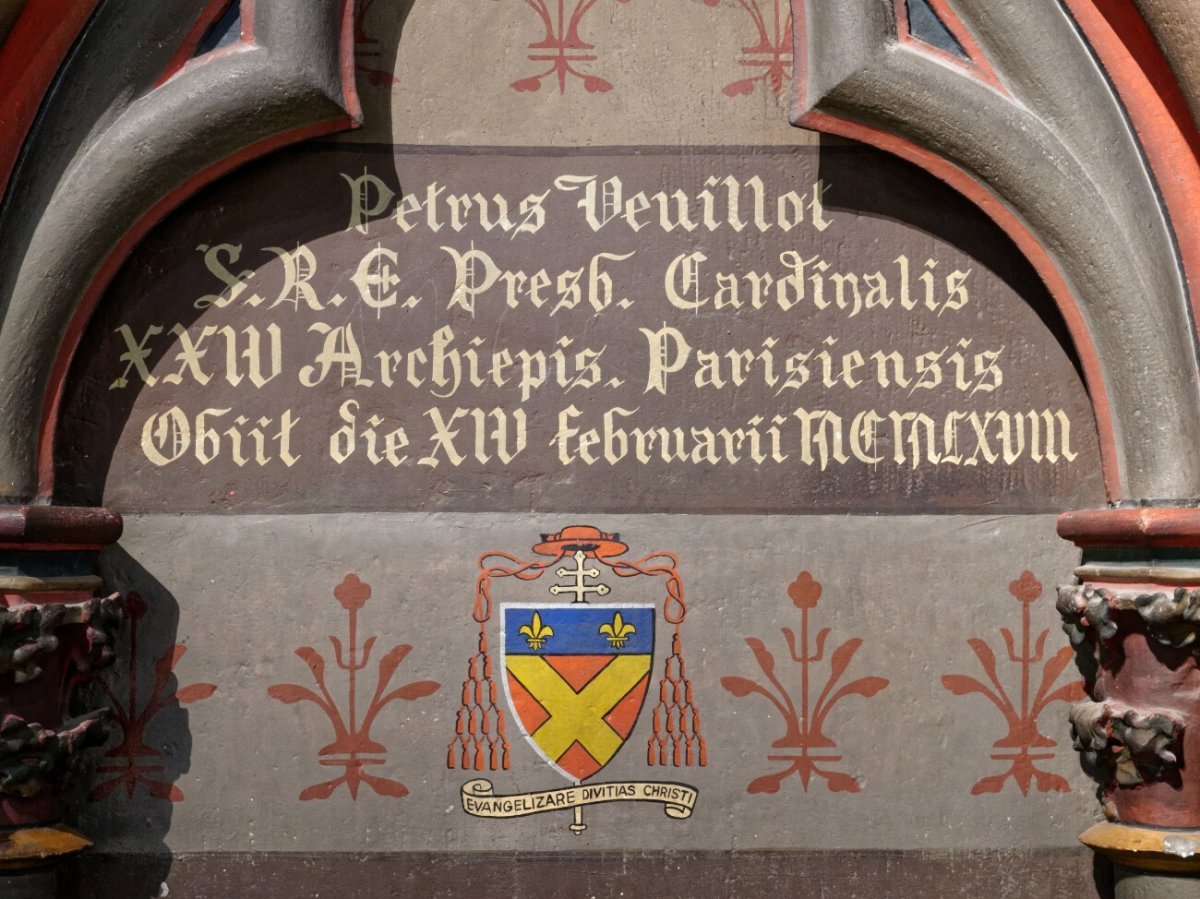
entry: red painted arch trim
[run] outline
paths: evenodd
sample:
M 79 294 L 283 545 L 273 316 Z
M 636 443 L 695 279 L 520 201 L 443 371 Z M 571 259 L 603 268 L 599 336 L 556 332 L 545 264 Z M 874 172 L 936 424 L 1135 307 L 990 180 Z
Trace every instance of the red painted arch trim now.
M 340 51 L 343 98 L 343 105 L 355 123 L 361 123 L 362 117 L 361 101 L 357 91 L 356 47 L 355 20 L 358 0 L 345 0 L 343 8 Z
M 227 0 L 210 0 L 192 27 L 175 55 L 154 86 L 159 87 L 181 72 L 255 45 L 254 23 L 255 0 L 241 0 L 241 30 L 239 42 L 196 58 L 195 52 L 207 31 L 221 16 L 229 4 Z M 355 59 L 355 0 L 344 0 L 340 36 L 340 63 L 343 104 L 355 121 L 361 120 L 361 105 L 357 90 Z
M 1065 513 L 1057 519 L 1057 532 L 1063 538 L 1072 541 L 1081 547 L 1200 547 L 1200 509 L 1173 507 L 1084 510 Z
M 7 39 L 0 48 L 0 196 L 4 195 L 14 166 L 43 99 L 68 52 L 98 5 L 100 0 L 28 0 Z
M 254 0 L 240 0 L 240 23 L 241 27 L 239 41 L 230 46 L 209 52 L 199 57 L 195 55 L 200 43 L 208 31 L 232 4 L 227 0 L 209 0 L 169 63 L 154 85 L 155 89 L 181 72 L 229 54 L 254 45 L 253 17 L 254 13 Z
M 38 499 L 53 499 L 55 481 L 55 443 L 59 414 L 67 377 L 74 357 L 87 326 L 104 293 L 128 256 L 154 226 L 199 190 L 241 165 L 288 145 L 361 125 L 361 107 L 356 84 L 354 30 L 355 0 L 344 0 L 342 8 L 339 69 L 341 74 L 344 115 L 270 137 L 249 146 L 189 178 L 161 199 L 130 228 L 105 257 L 76 308 L 60 346 L 44 397 L 38 440 Z M 254 0 L 242 0 L 242 43 L 225 51 L 233 51 L 253 40 Z M 204 60 L 217 54 L 205 54 Z
M 966 27 L 944 0 L 927 0 L 933 11 L 969 57 L 968 61 L 912 36 L 906 0 L 894 0 L 898 37 L 901 42 L 925 53 L 931 54 L 968 72 L 1006 96 L 1009 94 Z
M 88 323 L 104 293 L 128 256 L 154 226 L 203 187 L 245 163 L 285 146 L 308 139 L 344 130 L 357 124 L 357 119 L 346 116 L 273 136 L 250 146 L 188 179 L 159 201 L 131 227 L 107 256 L 96 273 L 68 326 L 52 371 L 43 407 L 38 454 L 38 499 L 53 499 L 55 481 L 54 456 L 58 417 L 68 372 Z
M 1200 194 L 1200 135 L 1182 92 L 1149 27 L 1130 0 L 1065 0 L 1067 6 L 1102 64 L 1123 105 L 1162 196 L 1178 244 L 1194 320 L 1200 322 L 1200 221 L 1194 210 Z
M 896 135 L 867 126 L 814 111 L 801 116 L 796 125 L 866 143 L 913 163 L 946 183 L 976 205 L 1010 237 L 1042 278 L 1062 315 L 1080 359 L 1097 424 L 1106 492 L 1110 498 L 1123 495 L 1112 415 L 1098 356 L 1073 294 L 1053 260 L 1021 220 L 981 184 L 954 164 Z

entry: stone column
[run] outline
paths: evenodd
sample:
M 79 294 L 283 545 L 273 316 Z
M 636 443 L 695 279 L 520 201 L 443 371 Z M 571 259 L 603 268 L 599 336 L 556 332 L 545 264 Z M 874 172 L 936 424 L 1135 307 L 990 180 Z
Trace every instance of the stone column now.
M 1089 828 L 1081 837 L 1082 842 L 1115 862 L 1117 899 L 1200 897 L 1200 667 L 1197 663 L 1200 628 L 1200 509 L 1139 507 L 1069 513 L 1059 518 L 1058 533 L 1081 547 L 1083 554 L 1076 585 L 1060 587 L 1058 605 L 1078 654 L 1090 698 L 1075 704 L 1070 714 L 1075 745 L 1089 774 L 1097 780 L 1106 821 Z
M 91 844 L 86 837 L 64 824 L 61 794 L 83 749 L 105 742 L 104 710 L 85 711 L 71 706 L 71 695 L 76 685 L 113 661 L 112 642 L 121 619 L 120 598 L 100 595 L 103 586 L 94 571 L 98 550 L 117 540 L 122 529 L 119 516 L 104 509 L 39 506 L 0 506 L 0 899 L 39 899 L 56 896 L 56 865 Z

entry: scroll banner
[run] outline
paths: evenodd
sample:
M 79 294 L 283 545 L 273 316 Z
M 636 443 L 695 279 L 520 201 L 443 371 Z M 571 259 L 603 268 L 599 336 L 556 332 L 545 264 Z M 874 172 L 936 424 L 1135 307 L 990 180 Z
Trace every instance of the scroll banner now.
M 480 818 L 512 818 L 606 803 L 628 801 L 655 802 L 663 805 L 666 816 L 681 820 L 691 817 L 698 793 L 695 788 L 678 783 L 664 782 L 616 782 L 580 785 L 561 789 L 506 795 L 496 795 L 492 783 L 485 779 L 476 779 L 465 784 L 461 791 L 462 806 L 466 813 Z

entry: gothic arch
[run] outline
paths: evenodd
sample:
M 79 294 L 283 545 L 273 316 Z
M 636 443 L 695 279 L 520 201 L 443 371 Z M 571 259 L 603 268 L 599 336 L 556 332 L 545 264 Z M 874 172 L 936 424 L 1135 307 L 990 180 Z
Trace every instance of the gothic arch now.
M 892 0 L 856 0 L 836 4 L 797 0 L 796 69 L 793 120 L 796 124 L 869 142 L 918 163 L 971 198 L 1009 233 L 1036 266 L 1058 302 L 1083 361 L 1100 431 L 1110 500 L 1131 501 L 1189 498 L 1196 495 L 1200 468 L 1191 450 L 1200 434 L 1193 300 L 1187 286 L 1194 237 L 1179 225 L 1167 200 L 1186 176 L 1188 156 L 1170 172 L 1156 171 L 1151 161 L 1171 151 L 1162 144 L 1173 136 L 1137 131 L 1127 106 L 1070 8 L 1090 3 L 995 3 L 970 0 L 934 5 L 971 36 L 980 64 L 959 65 L 938 48 L 904 34 Z
M 55 77 L 91 86 L 89 90 L 58 93 L 50 85 L 37 118 L 22 145 L 0 216 L 5 243 L 0 259 L 0 296 L 4 305 L 0 333 L 0 379 L 13 387 L 0 398 L 0 483 L 10 501 L 46 500 L 52 495 L 54 426 L 59 395 L 74 349 L 99 298 L 127 254 L 148 230 L 199 188 L 239 164 L 286 144 L 355 126 L 360 115 L 354 83 L 353 0 L 241 0 L 241 39 L 183 64 L 209 24 L 230 4 L 208 2 L 197 17 L 195 0 L 156 2 L 154 21 L 147 25 L 141 3 L 105 3 L 86 24 Z

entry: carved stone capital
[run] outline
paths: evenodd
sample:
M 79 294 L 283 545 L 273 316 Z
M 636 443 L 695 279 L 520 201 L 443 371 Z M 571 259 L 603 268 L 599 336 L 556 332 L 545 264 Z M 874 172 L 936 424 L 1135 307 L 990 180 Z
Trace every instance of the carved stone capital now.
M 1119 786 L 1133 786 L 1160 777 L 1164 769 L 1178 767 L 1178 758 L 1174 750 L 1184 730 L 1182 721 L 1172 714 L 1118 708 L 1108 703 L 1084 700 L 1074 704 L 1069 714 L 1075 748 L 1081 753 L 1085 769 L 1103 785 L 1114 779 Z
M 41 660 L 59 649 L 62 629 L 71 626 L 85 626 L 83 640 L 74 650 L 75 667 L 79 673 L 90 674 L 107 666 L 113 661 L 112 642 L 122 620 L 121 597 L 115 595 L 71 603 L 22 604 L 0 608 L 0 674 L 11 673 L 16 684 L 24 684 L 34 680 L 42 674 Z
M 7 714 L 0 718 L 0 794 L 28 799 L 37 796 L 48 788 L 55 788 L 68 778 L 77 764 L 82 750 L 103 744 L 109 735 L 102 722 L 107 712 L 99 711 L 65 722 L 59 729 L 46 727 L 13 714 Z
M 1069 714 L 1074 740 L 1085 770 L 1100 783 L 1099 794 L 1106 817 L 1122 827 L 1200 832 L 1200 779 L 1191 767 L 1200 756 L 1200 508 L 1154 505 L 1067 513 L 1059 519 L 1059 533 L 1079 545 L 1083 555 L 1075 574 L 1081 583 L 1060 587 L 1056 605 L 1077 655 L 1090 700 L 1076 703 Z M 1136 852 L 1119 858 L 1122 865 L 1135 864 Z M 1116 859 L 1109 848 L 1093 846 Z
M 1112 596 L 1108 591 L 1097 589 L 1087 585 L 1059 587 L 1056 607 L 1064 621 L 1064 629 L 1073 645 L 1080 646 L 1088 640 L 1088 627 L 1094 630 L 1100 639 L 1111 639 L 1116 633 L 1116 626 L 1112 619 Z
M 1181 587 L 1159 590 L 1102 588 L 1085 585 L 1060 587 L 1057 607 L 1064 620 L 1064 628 L 1075 645 L 1083 643 L 1087 636 L 1086 629 L 1091 628 L 1101 640 L 1108 640 L 1115 636 L 1118 629 L 1117 612 L 1137 612 L 1153 639 L 1174 649 L 1189 647 L 1200 653 L 1197 637 L 1200 633 L 1200 590 Z
M 121 535 L 121 517 L 106 509 L 40 506 L 7 506 L 0 510 L 0 828 L 60 828 L 62 817 L 61 797 L 84 749 L 104 743 L 106 710 L 73 708 L 71 714 L 88 713 L 69 719 L 74 686 L 114 662 L 114 643 L 124 617 L 123 600 L 118 595 L 96 596 L 102 580 L 96 574 L 97 553 Z M 28 864 L 38 864 L 37 856 L 31 847 Z

